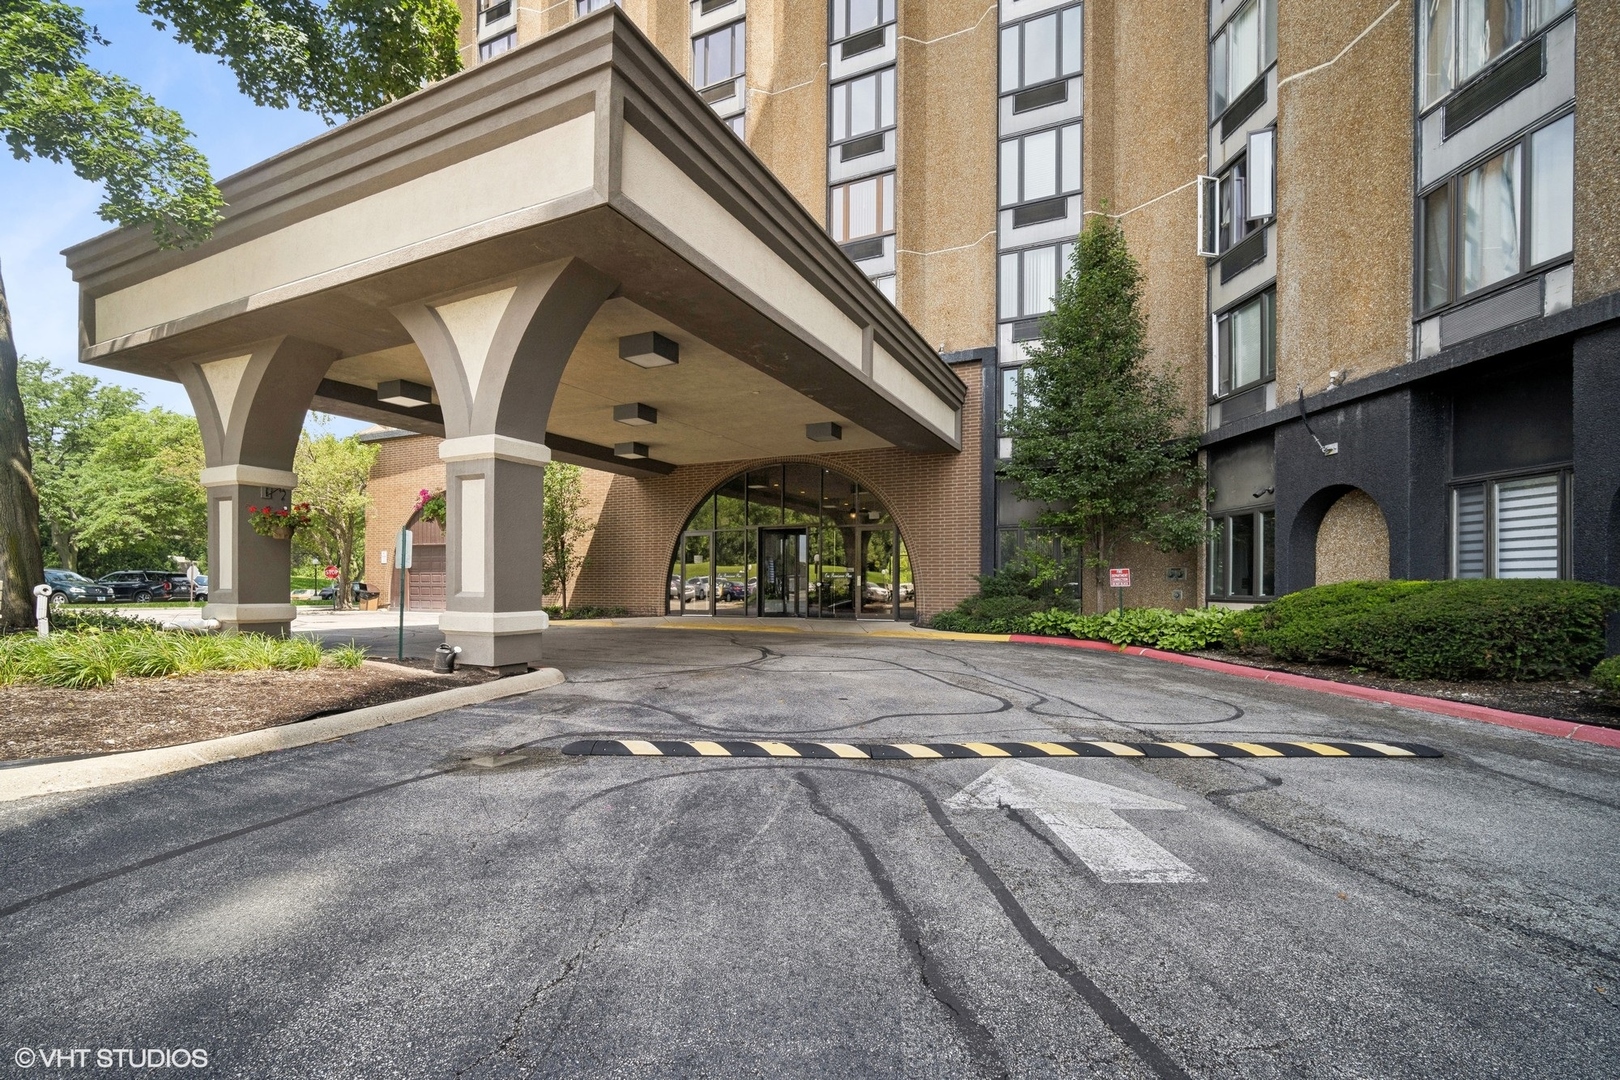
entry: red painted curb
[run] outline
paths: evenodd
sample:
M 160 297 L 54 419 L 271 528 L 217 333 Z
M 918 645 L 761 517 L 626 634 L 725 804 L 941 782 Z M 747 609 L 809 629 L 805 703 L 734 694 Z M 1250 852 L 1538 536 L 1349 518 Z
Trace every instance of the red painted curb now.
M 1443 699 L 1377 689 L 1285 672 L 1273 671 L 1139 646 L 1118 647 L 1105 642 L 1015 634 L 1008 639 L 1015 643 L 1057 646 L 1138 656 L 1261 681 L 1488 723 L 1541 734 L 1620 749 L 1620 730 L 1557 719 L 1518 713 Z

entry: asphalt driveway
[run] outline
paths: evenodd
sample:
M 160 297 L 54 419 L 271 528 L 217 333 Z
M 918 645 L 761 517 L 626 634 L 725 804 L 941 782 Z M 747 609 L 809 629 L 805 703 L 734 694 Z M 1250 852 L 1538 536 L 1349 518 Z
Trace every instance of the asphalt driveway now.
M 549 632 L 549 657 L 571 680 L 550 690 L 294 750 L 109 789 L 0 805 L 0 1058 L 20 1075 L 117 1074 L 140 1053 L 205 1050 L 208 1074 L 225 1076 L 910 1077 L 1612 1077 L 1620 1046 L 1620 752 L 1128 658 L 1030 646 L 867 637 L 570 627 Z M 1444 758 L 1073 759 L 874 762 L 842 759 L 561 756 L 562 745 L 593 738 L 674 740 L 1240 742 L 1339 740 L 1433 745 Z

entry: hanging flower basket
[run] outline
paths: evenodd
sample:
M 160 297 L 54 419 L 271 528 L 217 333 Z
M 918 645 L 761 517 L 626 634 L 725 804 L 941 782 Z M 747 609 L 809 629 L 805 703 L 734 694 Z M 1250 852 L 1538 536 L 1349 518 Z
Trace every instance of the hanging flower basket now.
M 443 527 L 446 520 L 446 502 L 444 493 L 433 494 L 427 489 L 420 489 L 416 509 L 420 514 L 420 520 L 436 523 Z
M 298 529 L 309 527 L 311 521 L 309 503 L 303 503 L 288 508 L 249 506 L 248 511 L 250 523 L 257 534 L 279 540 L 291 540 Z

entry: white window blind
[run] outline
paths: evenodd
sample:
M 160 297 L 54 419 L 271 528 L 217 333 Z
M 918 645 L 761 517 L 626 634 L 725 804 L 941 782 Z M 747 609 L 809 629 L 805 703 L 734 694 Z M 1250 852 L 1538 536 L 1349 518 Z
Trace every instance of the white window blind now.
M 1475 485 L 1454 490 L 1454 578 L 1477 579 L 1486 577 L 1486 519 L 1485 508 L 1486 498 L 1484 485 Z
M 1557 578 L 1559 569 L 1559 485 L 1557 476 L 1544 476 L 1497 483 L 1493 522 L 1496 576 L 1503 578 Z

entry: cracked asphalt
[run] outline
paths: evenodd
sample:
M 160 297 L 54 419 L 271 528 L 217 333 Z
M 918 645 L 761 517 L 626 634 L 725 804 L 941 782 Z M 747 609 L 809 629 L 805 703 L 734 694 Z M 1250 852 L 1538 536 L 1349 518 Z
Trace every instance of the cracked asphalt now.
M 548 633 L 548 657 L 571 681 L 549 690 L 306 747 L 107 789 L 0 805 L 0 1075 L 117 1074 L 118 1069 L 17 1067 L 19 1048 L 207 1048 L 210 1075 L 241 1077 L 1613 1077 L 1620 1044 L 1620 756 L 1615 751 L 1119 656 L 1031 646 L 866 637 L 570 627 Z M 1031 764 L 1180 805 L 1181 812 L 1120 811 L 1129 823 L 1208 880 L 1167 884 L 1105 884 L 1028 809 L 956 810 L 947 801 L 995 762 L 562 757 L 561 745 L 585 737 L 792 738 L 846 741 L 1358 739 L 1428 743 L 1444 759 L 1060 760 Z

